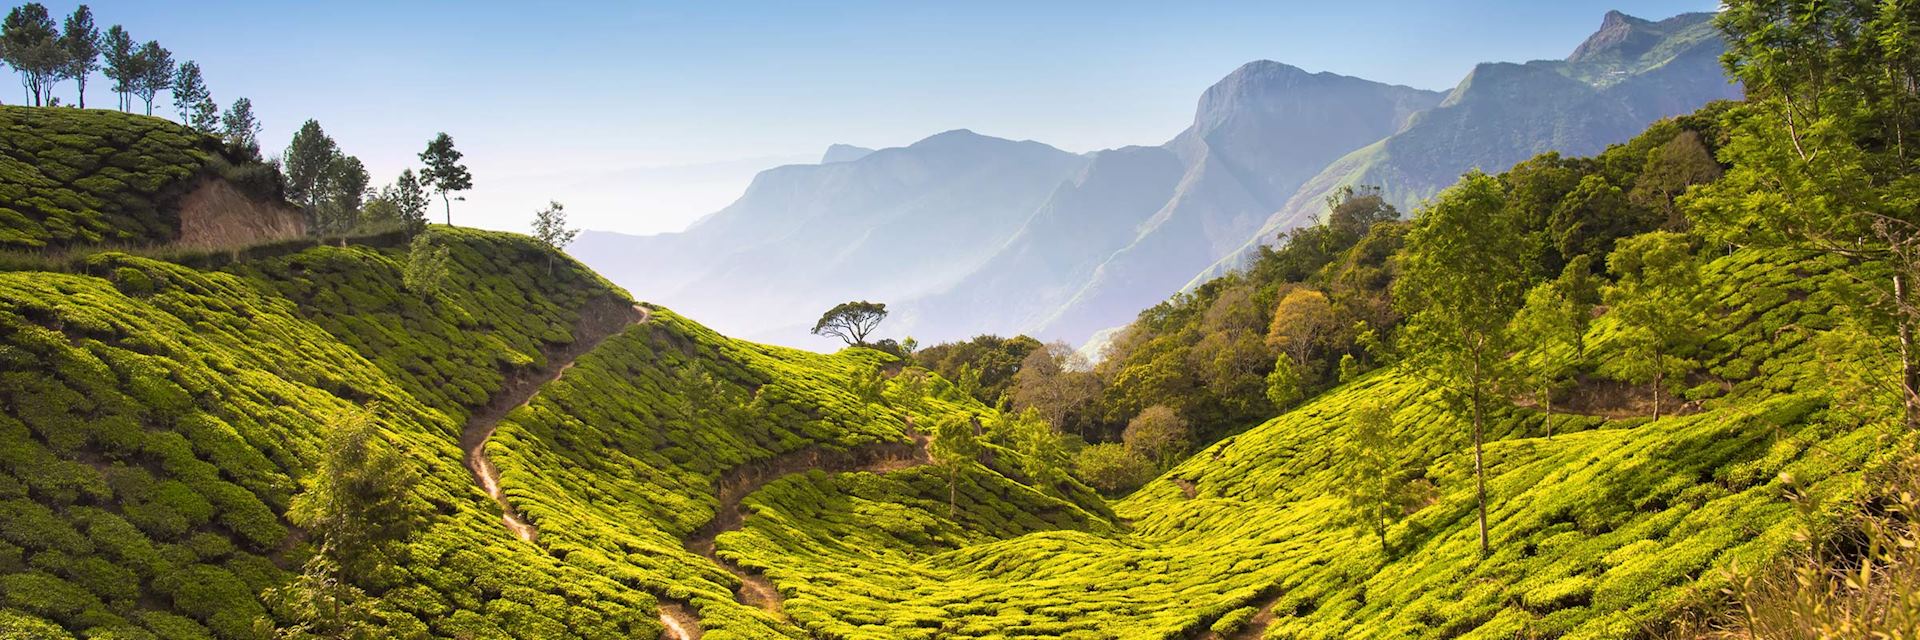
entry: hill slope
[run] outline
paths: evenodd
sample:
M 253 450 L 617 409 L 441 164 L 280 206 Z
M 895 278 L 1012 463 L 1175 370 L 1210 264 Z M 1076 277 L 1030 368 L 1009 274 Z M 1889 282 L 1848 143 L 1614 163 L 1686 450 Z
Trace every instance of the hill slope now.
M 301 235 L 304 220 L 282 203 L 278 180 L 266 166 L 230 155 L 219 140 L 163 119 L 101 110 L 45 109 L 0 105 L 0 135 L 11 144 L 0 148 L 0 250 L 52 249 L 97 244 L 140 245 L 177 241 L 194 245 L 243 244 Z
M 1890 369 L 1880 356 L 1826 348 L 1859 265 L 1782 250 L 1739 249 L 1705 264 L 1703 306 L 1721 320 L 1701 341 L 1682 416 L 1545 416 L 1517 397 L 1498 402 L 1487 431 L 1492 554 L 1477 555 L 1471 460 L 1461 419 L 1428 379 L 1394 366 L 1363 374 L 1258 425 L 1206 446 L 1133 494 L 1110 504 L 1070 477 L 1053 477 L 1014 419 L 974 399 L 966 388 L 864 348 L 821 354 L 730 339 L 668 309 L 641 304 L 578 264 L 518 235 L 438 228 L 427 233 L 451 258 L 444 295 L 426 297 L 408 289 L 400 237 L 361 238 L 340 246 L 273 245 L 207 269 L 107 251 L 78 257 L 70 270 L 0 272 L 0 633 L 16 636 L 251 639 L 300 619 L 299 609 L 266 594 L 290 581 L 316 542 L 288 516 L 294 497 L 312 489 L 326 433 L 339 423 L 366 420 L 419 478 L 399 495 L 417 529 L 391 563 L 354 580 L 373 596 L 384 634 L 412 638 L 962 638 L 1407 637 L 1629 637 L 1715 600 L 1730 567 L 1763 565 L 1789 548 L 1802 526 L 1794 499 L 1845 500 L 1888 438 L 1844 373 Z M 1435 491 L 1386 532 L 1387 549 L 1339 516 L 1356 464 L 1340 452 L 1359 406 L 1387 405 L 1401 456 Z M 1630 336 L 1609 311 L 1584 336 L 1597 353 Z M 970 457 L 940 456 L 950 436 L 982 443 Z

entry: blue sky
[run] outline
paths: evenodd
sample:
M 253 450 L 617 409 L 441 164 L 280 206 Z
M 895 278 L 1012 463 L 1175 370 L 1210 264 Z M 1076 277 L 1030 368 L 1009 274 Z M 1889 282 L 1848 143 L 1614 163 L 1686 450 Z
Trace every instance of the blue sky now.
M 199 60 L 217 101 L 251 97 L 264 124 L 263 147 L 279 150 L 302 121 L 314 117 L 382 182 L 409 165 L 435 131 L 449 131 L 467 154 L 477 187 L 455 210 L 455 222 L 518 231 L 547 199 L 559 199 L 586 227 L 642 232 L 676 229 L 732 200 L 757 168 L 814 158 L 831 142 L 895 147 L 950 128 L 1036 140 L 1074 151 L 1163 142 L 1185 127 L 1200 91 L 1245 61 L 1260 59 L 1430 89 L 1449 89 L 1478 61 L 1562 58 L 1614 8 L 1647 19 L 1716 8 L 1716 1 L 1564 0 L 1333 2 L 690 2 L 686 3 L 324 2 L 111 0 L 90 2 L 101 27 L 123 23 L 137 40 L 157 39 L 180 60 Z M 95 105 L 112 105 L 102 78 L 88 91 Z M 77 2 L 46 2 L 50 10 L 64 16 Z M 0 97 L 17 104 L 19 91 Z

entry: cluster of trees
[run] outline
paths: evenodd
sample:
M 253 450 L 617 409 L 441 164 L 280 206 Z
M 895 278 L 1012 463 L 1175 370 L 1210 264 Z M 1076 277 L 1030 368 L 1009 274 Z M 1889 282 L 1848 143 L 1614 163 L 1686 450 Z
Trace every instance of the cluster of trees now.
M 411 168 L 403 170 L 393 182 L 374 190 L 364 164 L 356 157 L 344 153 L 316 120 L 308 120 L 298 129 L 281 158 L 288 198 L 306 214 L 310 233 L 317 235 L 334 235 L 358 231 L 400 228 L 415 235 L 426 227 L 431 192 L 437 192 L 447 204 L 448 224 L 451 224 L 449 193 L 470 189 L 473 181 L 448 133 L 439 133 L 419 156 L 425 166 L 417 173 Z
M 201 66 L 192 60 L 176 64 L 171 52 L 154 40 L 138 45 L 122 25 L 99 31 L 89 6 L 81 5 L 60 24 L 40 2 L 14 7 L 0 24 L 0 60 L 19 73 L 28 105 L 60 106 L 54 90 L 60 82 L 73 81 L 77 106 L 84 108 L 87 83 L 96 71 L 110 79 L 120 110 L 133 110 L 137 99 L 149 116 L 160 93 L 170 93 L 181 124 L 223 139 L 232 155 L 242 160 L 261 161 L 260 125 L 249 98 L 238 98 L 223 111 L 214 100 Z M 451 225 L 451 200 L 472 187 L 472 178 L 450 136 L 440 132 L 419 156 L 424 168 L 404 170 L 391 184 L 373 188 L 363 162 L 342 152 L 316 121 L 308 120 L 296 133 L 278 162 L 286 195 L 307 217 L 310 234 L 325 235 L 398 227 L 416 233 L 425 227 L 430 192 L 439 194 Z
M 1709 315 L 1699 270 L 1712 252 L 1743 244 L 1789 246 L 1841 254 L 1858 262 L 1870 303 L 1856 309 L 1903 366 L 1895 388 L 1910 424 L 1920 426 L 1920 306 L 1911 293 L 1920 269 L 1920 182 L 1906 139 L 1920 128 L 1919 16 L 1863 0 L 1806 5 L 1776 0 L 1731 1 L 1716 21 L 1730 44 L 1725 64 L 1750 92 L 1747 102 L 1714 104 L 1694 114 L 1656 123 L 1641 135 L 1589 159 L 1543 154 L 1496 175 L 1472 171 L 1405 221 L 1370 188 L 1347 189 L 1330 199 L 1327 218 L 1290 234 L 1247 267 L 1141 313 L 1093 365 L 1065 346 L 990 337 L 929 348 L 921 358 L 977 396 L 1046 421 L 1075 451 L 1081 476 L 1108 490 L 1123 491 L 1197 444 L 1270 417 L 1332 385 L 1390 363 L 1425 376 L 1460 415 L 1478 467 L 1488 413 L 1501 406 L 1527 403 L 1543 411 L 1549 438 L 1556 403 L 1596 377 L 1643 385 L 1639 398 L 1654 419 L 1673 412 L 1681 397 L 1712 393 L 1697 361 Z M 1421 493 L 1412 462 L 1432 453 L 1400 451 L 1389 406 L 1357 412 L 1347 453 L 1377 481 L 1352 484 L 1353 519 L 1384 539 L 1385 523 Z M 1602 316 L 1609 322 L 1605 341 L 1589 345 L 1590 328 Z M 1477 487 L 1484 549 L 1486 493 Z
M 1670 407 L 1669 396 L 1685 388 L 1700 339 L 1699 252 L 1705 249 L 1686 206 L 1689 190 L 1719 180 L 1727 167 L 1714 158 L 1733 105 L 1722 104 L 1652 126 L 1646 133 L 1590 159 L 1543 154 L 1499 175 L 1470 173 L 1407 221 L 1371 187 L 1345 188 L 1328 199 L 1325 217 L 1284 237 L 1277 248 L 1263 249 L 1249 266 L 1147 310 L 1111 342 L 1096 365 L 1065 345 L 1028 346 L 1018 366 L 1008 368 L 1002 340 L 990 338 L 929 348 L 947 377 L 966 378 L 987 370 L 1012 372 L 1005 388 L 989 390 L 981 399 L 1035 412 L 1068 438 L 1082 479 L 1110 492 L 1131 489 L 1199 445 L 1270 418 L 1327 388 L 1378 367 L 1403 362 L 1447 390 L 1473 429 L 1467 436 L 1477 447 L 1489 403 L 1529 402 L 1550 412 L 1583 379 L 1596 376 L 1643 384 L 1657 414 Z M 1585 344 L 1588 328 L 1600 308 L 1610 309 L 1619 330 L 1600 353 Z
M 136 97 L 143 103 L 145 115 L 152 115 L 156 97 L 163 92 L 171 92 L 182 123 L 213 135 L 236 128 L 227 121 L 251 119 L 251 104 L 242 99 L 233 104 L 224 116 L 208 90 L 200 66 L 191 60 L 177 65 L 171 52 L 156 41 L 137 43 L 121 24 L 100 32 L 88 5 L 80 5 L 59 24 L 42 3 L 29 3 L 11 9 L 0 27 L 0 60 L 19 74 L 26 94 L 25 104 L 36 106 L 59 106 L 54 90 L 60 82 L 73 81 L 77 106 L 85 109 L 87 84 L 96 71 L 110 80 L 121 110 L 133 110 Z

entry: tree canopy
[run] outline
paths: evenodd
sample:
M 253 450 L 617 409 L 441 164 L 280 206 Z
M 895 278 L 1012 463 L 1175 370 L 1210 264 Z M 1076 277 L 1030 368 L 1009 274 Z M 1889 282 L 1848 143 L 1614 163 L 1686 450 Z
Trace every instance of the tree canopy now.
M 868 344 L 867 338 L 888 313 L 885 304 L 865 301 L 851 301 L 837 305 L 822 315 L 811 330 L 814 335 L 829 336 L 841 339 L 849 346 L 864 346 Z

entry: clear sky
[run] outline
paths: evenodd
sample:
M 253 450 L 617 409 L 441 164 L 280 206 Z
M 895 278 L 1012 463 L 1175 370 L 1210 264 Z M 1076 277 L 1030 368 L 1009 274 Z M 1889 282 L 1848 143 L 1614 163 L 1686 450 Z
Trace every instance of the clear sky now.
M 950 128 L 1042 142 L 1073 151 L 1164 142 L 1186 125 L 1200 91 L 1244 62 L 1260 59 L 1429 89 L 1450 89 L 1476 62 L 1563 58 L 1614 8 L 1648 19 L 1716 8 L 1715 0 L 1563 0 L 1184 2 L 614 2 L 328 2 L 103 0 L 90 2 L 101 28 L 122 23 L 138 42 L 156 38 L 180 61 L 197 59 L 218 102 L 249 96 L 264 124 L 263 147 L 276 154 L 303 120 L 314 117 L 382 183 L 410 165 L 435 131 L 452 133 L 475 175 L 476 189 L 454 211 L 456 223 L 523 231 L 537 206 L 556 198 L 586 227 L 637 232 L 673 230 L 729 202 L 758 168 L 815 159 L 831 143 L 895 147 Z M 89 86 L 92 105 L 113 105 L 104 78 Z M 62 17 L 76 2 L 44 3 Z M 0 98 L 17 104 L 19 91 Z

